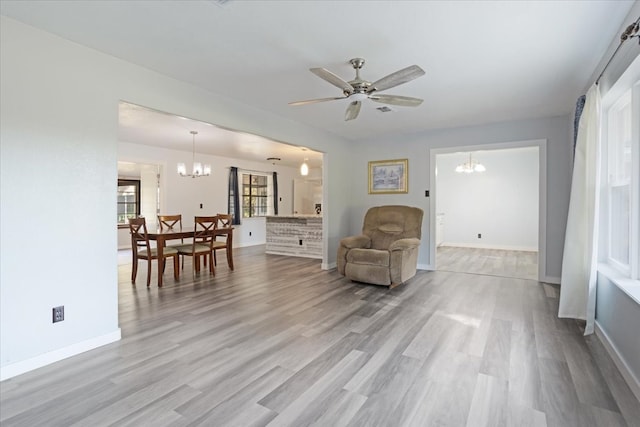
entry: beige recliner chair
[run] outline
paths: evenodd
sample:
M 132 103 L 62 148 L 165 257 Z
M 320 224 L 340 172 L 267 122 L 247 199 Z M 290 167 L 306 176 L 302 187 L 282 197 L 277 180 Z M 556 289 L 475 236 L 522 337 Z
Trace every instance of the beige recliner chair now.
M 403 283 L 416 275 L 418 250 L 420 244 L 423 210 L 418 208 L 406 206 L 380 206 L 370 208 L 365 216 L 362 235 L 348 237 L 341 240 L 338 252 L 337 266 L 339 273 L 354 281 L 387 286 L 391 288 Z

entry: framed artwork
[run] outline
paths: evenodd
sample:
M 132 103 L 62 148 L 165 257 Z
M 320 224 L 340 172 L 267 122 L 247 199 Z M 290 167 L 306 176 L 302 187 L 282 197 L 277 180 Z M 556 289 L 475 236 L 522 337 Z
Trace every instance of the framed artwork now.
M 381 194 L 408 193 L 408 159 L 397 159 L 395 160 L 369 161 L 369 194 Z

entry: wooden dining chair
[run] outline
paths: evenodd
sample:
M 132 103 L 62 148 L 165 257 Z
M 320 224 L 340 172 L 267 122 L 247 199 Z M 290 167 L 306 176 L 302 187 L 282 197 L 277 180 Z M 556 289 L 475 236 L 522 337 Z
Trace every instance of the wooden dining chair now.
M 229 247 L 232 243 L 232 238 L 230 234 L 221 234 L 221 235 L 214 236 L 213 250 L 214 248 L 214 263 L 217 267 L 217 262 L 216 253 L 220 250 L 226 250 L 227 260 L 228 265 L 231 270 L 234 270 L 234 266 L 232 256 L 232 252 Z M 232 215 L 228 214 L 217 214 L 216 229 L 232 229 Z
M 161 230 L 166 229 L 173 229 L 177 228 L 182 229 L 182 217 L 180 213 L 175 215 L 159 215 L 157 216 L 160 226 Z
M 177 229 L 182 230 L 182 217 L 180 213 L 175 215 L 158 215 L 157 218 L 161 230 L 169 229 L 167 230 Z M 172 244 L 166 246 L 168 247 L 172 247 L 177 250 L 181 248 L 186 246 L 191 247 L 190 243 L 185 244 L 184 239 L 180 239 L 180 243 Z M 182 268 L 184 268 L 184 256 L 181 255 L 182 263 Z
M 174 270 L 174 277 L 177 281 L 179 277 L 179 262 L 177 249 L 169 247 L 164 248 L 163 253 L 163 259 L 158 261 L 157 248 L 151 248 L 147 232 L 146 222 L 145 218 L 129 218 L 129 225 L 131 238 L 133 258 L 132 269 L 132 276 L 131 278 L 132 284 L 135 284 L 138 267 L 138 262 L 140 259 L 147 260 L 147 287 L 150 287 L 152 260 L 156 259 L 158 262 L 158 274 L 164 274 L 166 258 L 173 258 Z
M 194 219 L 194 237 L 191 245 L 184 245 L 177 250 L 179 254 L 192 257 L 193 263 L 192 271 L 200 272 L 200 256 L 210 257 L 209 266 L 209 270 L 211 274 L 215 275 L 215 269 L 213 259 L 214 230 L 216 226 L 217 222 L 216 216 L 196 216 Z

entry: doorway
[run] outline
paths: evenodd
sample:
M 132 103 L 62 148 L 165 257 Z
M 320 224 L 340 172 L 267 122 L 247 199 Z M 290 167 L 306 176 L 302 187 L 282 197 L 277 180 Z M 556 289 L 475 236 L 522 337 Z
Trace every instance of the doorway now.
M 474 146 L 464 146 L 431 150 L 431 178 L 432 182 L 430 234 L 430 263 L 435 270 L 442 270 L 539 280 L 545 276 L 546 212 L 546 139 Z
M 147 218 L 148 226 L 155 226 L 157 215 L 160 211 L 161 201 L 160 180 L 162 175 L 163 165 L 120 160 L 117 162 L 118 170 L 118 177 L 119 181 L 123 179 L 138 183 L 136 190 L 138 193 L 135 198 L 138 205 L 132 212 L 121 212 L 119 203 L 118 220 L 118 249 L 129 249 L 131 245 L 127 217 L 141 216 Z M 118 197 L 121 197 L 120 192 Z

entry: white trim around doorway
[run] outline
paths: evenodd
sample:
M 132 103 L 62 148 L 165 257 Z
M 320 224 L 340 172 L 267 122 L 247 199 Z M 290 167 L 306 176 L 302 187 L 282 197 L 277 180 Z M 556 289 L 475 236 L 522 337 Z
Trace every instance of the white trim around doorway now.
M 538 223 L 538 281 L 550 283 L 558 283 L 557 279 L 546 276 L 546 240 L 547 184 L 547 139 L 541 139 L 499 143 L 438 148 L 430 149 L 430 171 L 429 175 L 430 185 L 430 202 L 429 237 L 429 270 L 436 270 L 436 205 L 435 201 L 437 192 L 436 177 L 436 155 L 445 154 L 463 151 L 495 150 L 531 147 L 538 147 L 539 163 L 539 200 Z

